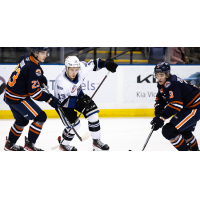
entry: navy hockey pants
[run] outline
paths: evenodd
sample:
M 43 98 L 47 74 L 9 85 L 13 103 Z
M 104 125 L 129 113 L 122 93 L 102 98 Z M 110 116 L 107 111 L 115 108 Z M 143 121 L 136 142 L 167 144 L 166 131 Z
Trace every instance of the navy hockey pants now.
M 11 104 L 9 105 L 15 119 L 20 121 L 24 121 L 31 120 L 35 119 L 40 112 L 42 111 L 40 107 L 31 99 L 26 99 L 22 101 L 18 104 Z

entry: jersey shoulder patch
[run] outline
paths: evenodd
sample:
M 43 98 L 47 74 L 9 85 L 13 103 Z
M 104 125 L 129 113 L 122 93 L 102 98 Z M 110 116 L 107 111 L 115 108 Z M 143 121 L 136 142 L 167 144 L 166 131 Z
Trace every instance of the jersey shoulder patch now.
M 169 88 L 171 84 L 170 80 L 169 82 L 168 80 L 164 85 L 165 88 Z

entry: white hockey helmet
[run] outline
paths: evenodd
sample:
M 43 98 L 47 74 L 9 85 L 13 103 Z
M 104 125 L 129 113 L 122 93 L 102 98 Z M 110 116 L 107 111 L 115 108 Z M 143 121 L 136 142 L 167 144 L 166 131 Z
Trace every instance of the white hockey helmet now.
M 79 67 L 80 69 L 80 63 L 79 59 L 75 56 L 69 56 L 65 59 L 65 64 L 66 71 L 67 73 L 68 68 L 72 67 L 76 68 L 74 67 Z

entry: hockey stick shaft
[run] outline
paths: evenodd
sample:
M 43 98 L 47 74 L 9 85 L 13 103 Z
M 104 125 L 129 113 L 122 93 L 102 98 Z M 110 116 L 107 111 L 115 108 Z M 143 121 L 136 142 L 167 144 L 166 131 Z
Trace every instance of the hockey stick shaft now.
M 7 85 L 4 83 L 3 82 L 0 86 L 0 96 L 2 94 L 5 89 Z
M 98 87 L 90 99 L 89 102 L 91 102 L 93 98 L 103 83 L 109 74 L 110 72 L 110 70 L 99 85 Z M 85 107 L 79 115 L 75 122 L 72 124 L 71 123 L 71 127 L 67 134 L 68 134 L 76 123 L 79 119 L 85 110 L 87 108 Z
M 153 125 L 151 129 L 151 131 L 143 147 L 142 151 L 144 151 L 145 148 L 154 130 L 155 125 Z
M 83 141 L 81 137 L 79 135 L 74 128 L 73 126 L 72 128 L 72 126 L 69 122 L 69 121 L 66 116 L 62 109 L 62 107 L 61 109 L 58 105 L 58 109 L 67 120 L 69 124 L 71 127 L 71 129 L 70 130 L 72 129 L 75 133 L 77 137 L 78 137 L 80 141 Z M 44 84 L 43 83 L 43 87 L 46 89 L 49 94 L 50 94 L 50 93 L 46 85 Z M 67 133 L 67 135 L 68 135 L 70 131 Z M 63 142 L 63 141 L 62 140 L 62 142 Z

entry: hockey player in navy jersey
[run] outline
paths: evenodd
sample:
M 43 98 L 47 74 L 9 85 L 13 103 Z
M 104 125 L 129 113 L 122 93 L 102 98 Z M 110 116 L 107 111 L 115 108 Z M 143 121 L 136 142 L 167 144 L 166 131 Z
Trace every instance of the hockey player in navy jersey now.
M 156 97 L 155 110 L 155 116 L 151 122 L 151 125 L 155 125 L 154 130 L 157 130 L 162 127 L 162 133 L 165 138 L 170 141 L 175 148 L 180 151 L 199 151 L 198 143 L 195 137 L 192 132 L 195 130 L 196 123 L 200 118 L 200 90 L 195 86 L 189 84 L 184 80 L 180 78 L 175 75 L 170 74 L 170 67 L 169 63 L 163 62 L 159 62 L 155 67 L 154 72 L 158 82 L 157 86 L 158 88 L 158 92 Z M 169 123 L 164 125 L 165 120 L 172 117 Z
M 41 67 L 39 63 L 43 63 L 48 55 L 48 47 L 32 47 L 31 52 L 25 55 L 20 59 L 19 63 L 14 71 L 13 71 L 7 84 L 6 91 L 4 96 L 4 100 L 9 106 L 13 114 L 15 121 L 13 125 L 10 130 L 8 138 L 6 136 L 6 143 L 4 149 L 6 151 L 42 151 L 44 150 L 35 147 L 36 141 L 41 132 L 43 125 L 47 118 L 46 114 L 32 99 L 39 101 L 44 101 L 51 105 L 55 109 L 59 103 L 58 99 L 51 95 L 43 91 L 41 88 L 42 83 L 47 84 L 47 80 Z M 24 128 L 29 122 L 29 120 L 33 120 L 30 126 L 28 134 L 28 138 L 25 136 L 25 144 L 24 148 L 15 144 L 21 135 Z
M 115 72 L 118 65 L 111 60 L 104 61 L 100 59 L 94 60 L 89 61 L 88 63 L 84 62 L 80 62 L 76 56 L 68 56 L 65 61 L 65 70 L 59 74 L 55 81 L 55 85 L 54 90 L 55 97 L 59 98 L 60 102 L 61 102 L 61 106 L 67 118 L 67 120 L 58 109 L 57 111 L 66 127 L 63 131 L 61 141 L 59 147 L 60 150 L 65 151 L 77 151 L 76 147 L 70 146 L 70 143 L 74 137 L 75 134 L 73 130 L 71 130 L 68 135 L 68 131 L 71 129 L 69 123 L 74 123 L 77 118 L 77 114 L 76 110 L 80 112 L 86 107 L 85 111 L 83 113 L 84 117 L 88 120 L 88 127 L 91 135 L 93 139 L 93 150 L 97 151 L 102 150 L 109 150 L 109 146 L 101 141 L 101 131 L 99 119 L 98 114 L 99 111 L 97 106 L 93 100 L 89 104 L 90 97 L 83 93 L 81 86 L 86 76 L 92 71 L 97 71 L 103 68 L 108 68 L 106 69 L 112 72 Z M 74 127 L 77 131 L 80 127 L 80 120 L 78 120 Z

